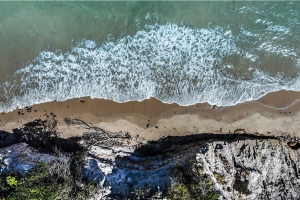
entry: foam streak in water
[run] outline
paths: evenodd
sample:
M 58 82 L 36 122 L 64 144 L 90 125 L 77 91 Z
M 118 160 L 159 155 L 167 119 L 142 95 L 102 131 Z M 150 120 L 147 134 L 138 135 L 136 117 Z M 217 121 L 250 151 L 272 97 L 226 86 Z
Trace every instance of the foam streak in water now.
M 281 89 L 285 89 L 277 78 L 271 77 L 257 70 L 252 79 L 247 81 L 235 80 L 222 71 L 223 60 L 227 57 L 242 52 L 235 43 L 235 39 L 230 31 L 225 32 L 222 28 L 208 29 L 194 29 L 171 24 L 163 25 L 147 26 L 144 31 L 139 31 L 135 35 L 122 38 L 115 42 L 107 42 L 99 46 L 93 41 L 85 40 L 69 52 L 64 54 L 50 51 L 43 51 L 26 67 L 16 72 L 12 80 L 2 84 L 5 91 L 1 98 L 6 100 L 0 103 L 1 111 L 8 111 L 34 104 L 56 100 L 62 101 L 68 99 L 86 96 L 97 98 L 112 99 L 119 102 L 124 102 L 132 100 L 142 100 L 150 97 L 154 97 L 168 103 L 176 102 L 182 105 L 187 105 L 199 102 L 207 102 L 220 105 L 230 105 L 249 100 L 259 98 L 264 93 Z M 245 53 L 247 59 L 251 59 L 251 55 Z

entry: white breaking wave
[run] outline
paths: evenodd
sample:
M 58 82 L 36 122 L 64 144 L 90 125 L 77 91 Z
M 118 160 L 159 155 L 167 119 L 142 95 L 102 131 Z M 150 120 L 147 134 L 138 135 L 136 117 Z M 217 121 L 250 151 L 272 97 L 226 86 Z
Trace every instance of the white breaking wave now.
M 106 42 L 100 46 L 89 40 L 85 40 L 69 52 L 65 53 L 48 51 L 43 51 L 30 63 L 24 68 L 17 71 L 12 78 L 14 80 L 3 83 L 4 93 L 1 98 L 6 100 L 0 103 L 0 111 L 11 111 L 17 107 L 21 108 L 29 105 L 56 100 L 62 101 L 68 99 L 89 96 L 97 98 L 111 99 L 118 102 L 125 102 L 133 100 L 140 101 L 152 97 L 156 98 L 168 103 L 176 102 L 182 105 L 188 105 L 200 102 L 227 106 L 258 98 L 266 93 L 282 89 L 295 89 L 295 79 L 287 88 L 288 84 L 283 85 L 280 77 L 271 77 L 258 70 L 254 71 L 252 79 L 247 81 L 233 78 L 224 72 L 225 64 L 223 60 L 232 55 L 239 54 L 244 55 L 244 59 L 255 60 L 253 55 L 243 51 L 237 47 L 233 34 L 229 31 L 225 31 L 221 28 L 209 29 L 194 29 L 172 24 L 147 26 L 144 31 L 139 31 L 133 36 L 128 36 L 113 42 Z

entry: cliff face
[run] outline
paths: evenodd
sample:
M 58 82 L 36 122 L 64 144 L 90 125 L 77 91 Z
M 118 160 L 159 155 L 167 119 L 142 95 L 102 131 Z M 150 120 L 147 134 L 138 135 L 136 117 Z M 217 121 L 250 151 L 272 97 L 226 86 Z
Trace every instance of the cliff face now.
M 198 140 L 193 137 L 190 139 L 186 137 L 176 138 L 169 137 L 147 145 L 137 149 L 132 147 L 113 147 L 110 149 L 104 149 L 93 145 L 89 151 L 89 156 L 86 161 L 84 175 L 90 179 L 99 183 L 106 189 L 99 193 L 99 200 L 105 196 L 109 196 L 115 199 L 130 195 L 138 189 L 147 187 L 153 193 L 157 192 L 159 187 L 162 192 L 172 184 L 171 171 L 175 165 L 180 165 L 185 166 L 192 160 L 200 169 L 199 173 L 209 177 L 220 194 L 220 199 L 300 199 L 300 187 L 299 171 L 300 167 L 299 156 L 300 150 L 297 150 L 295 145 L 287 145 L 287 143 L 275 139 L 245 138 L 237 138 L 230 140 Z M 1 149 L 1 155 L 2 165 L 0 170 L 6 169 L 10 166 L 16 166 L 10 170 L 18 169 L 17 165 L 25 165 L 29 163 L 32 167 L 35 162 L 42 160 L 47 161 L 40 152 L 35 151 L 30 147 L 26 145 L 16 145 Z M 16 150 L 20 146 L 23 152 L 27 152 L 26 148 L 30 149 L 30 154 L 22 154 Z M 14 155 L 14 159 L 10 159 L 10 155 Z M 294 150 L 289 146 L 295 146 Z M 13 154 L 9 152 L 18 152 Z
M 196 160 L 197 165 L 202 169 L 199 173 L 207 175 L 214 183 L 216 188 L 220 193 L 220 198 L 231 199 L 300 199 L 300 183 L 299 174 L 300 164 L 299 159 L 300 154 L 299 150 L 292 149 L 287 143 L 273 139 L 238 139 L 233 141 L 203 141 L 180 145 L 173 145 L 165 149 L 155 156 L 139 158 L 139 157 L 129 159 L 132 154 L 127 157 L 123 157 L 122 160 L 118 160 L 118 164 L 114 166 L 112 172 L 106 174 L 107 182 L 113 189 L 113 194 L 116 190 L 126 193 L 132 189 L 142 187 L 146 184 L 151 186 L 154 191 L 158 185 L 161 189 L 171 185 L 170 169 L 177 164 L 183 165 L 187 163 L 192 159 Z
M 209 175 L 222 195 L 227 199 L 300 199 L 300 188 L 299 169 L 300 165 L 299 160 L 299 150 L 294 150 L 285 143 L 277 140 L 271 139 L 261 140 L 257 139 L 255 140 L 239 140 L 232 142 L 228 142 L 216 141 L 211 143 L 207 143 L 207 152 L 197 154 L 196 159 L 199 165 L 203 166 L 203 172 Z

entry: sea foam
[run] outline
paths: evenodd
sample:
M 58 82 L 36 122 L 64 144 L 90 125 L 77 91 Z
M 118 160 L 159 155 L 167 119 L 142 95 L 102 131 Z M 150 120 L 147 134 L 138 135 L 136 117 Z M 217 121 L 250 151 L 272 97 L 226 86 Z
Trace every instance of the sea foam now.
M 237 67 L 226 64 L 226 58 L 236 54 L 251 62 L 255 61 L 256 55 L 244 51 L 237 46 L 235 36 L 230 32 L 218 27 L 211 29 L 201 29 L 179 26 L 172 24 L 146 26 L 144 30 L 138 32 L 134 35 L 121 38 L 115 41 L 106 41 L 101 46 L 90 40 L 84 40 L 66 54 L 59 51 L 43 51 L 31 62 L 25 67 L 15 72 L 14 76 L 2 84 L 4 93 L 0 98 L 5 100 L 0 103 L 0 111 L 11 111 L 17 107 L 21 108 L 29 105 L 56 100 L 62 101 L 68 99 L 86 96 L 97 98 L 111 99 L 118 102 L 125 102 L 133 100 L 140 101 L 152 97 L 159 99 L 167 103 L 177 102 L 182 105 L 188 105 L 203 102 L 226 106 L 258 98 L 269 92 L 284 89 L 299 89 L 294 85 L 299 84 L 299 80 L 291 80 L 291 82 L 283 85 L 281 76 L 273 77 L 268 75 L 262 71 L 254 68 L 251 79 L 244 79 L 231 76 L 224 69 Z

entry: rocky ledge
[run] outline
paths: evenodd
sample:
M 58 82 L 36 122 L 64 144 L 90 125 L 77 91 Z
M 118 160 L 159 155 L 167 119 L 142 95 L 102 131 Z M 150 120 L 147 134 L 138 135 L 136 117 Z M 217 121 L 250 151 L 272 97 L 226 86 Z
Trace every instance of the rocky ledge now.
M 182 137 L 168 137 L 137 146 L 129 145 L 113 146 L 109 148 L 105 148 L 97 146 L 90 146 L 84 172 L 84 176 L 102 186 L 102 192 L 99 193 L 98 199 L 106 198 L 119 199 L 125 196 L 129 196 L 138 189 L 147 188 L 148 194 L 163 194 L 167 189 L 171 187 L 174 180 L 171 173 L 175 166 L 187 166 L 192 160 L 198 167 L 199 173 L 206 176 L 213 182 L 215 190 L 218 191 L 219 199 L 300 199 L 299 156 L 298 141 L 288 142 L 279 139 L 245 135 L 239 135 L 221 136 L 224 138 L 219 138 L 209 134 L 204 137 L 212 136 L 213 139 L 205 139 L 202 134 Z M 52 155 L 43 153 L 24 143 L 20 143 L 0 149 L 0 173 L 7 173 L 10 171 L 15 171 L 24 174 L 37 163 L 43 161 L 50 162 L 54 159 Z
M 239 139 L 231 142 L 227 141 L 215 141 L 207 144 L 207 152 L 203 153 L 197 153 L 196 158 L 197 162 L 203 167 L 203 173 L 208 174 L 213 181 L 217 189 L 222 195 L 223 199 L 300 199 L 299 158 L 299 150 L 293 149 L 284 142 L 272 139 L 266 139 L 262 140 L 258 139 L 251 140 L 247 139 L 243 140 Z

